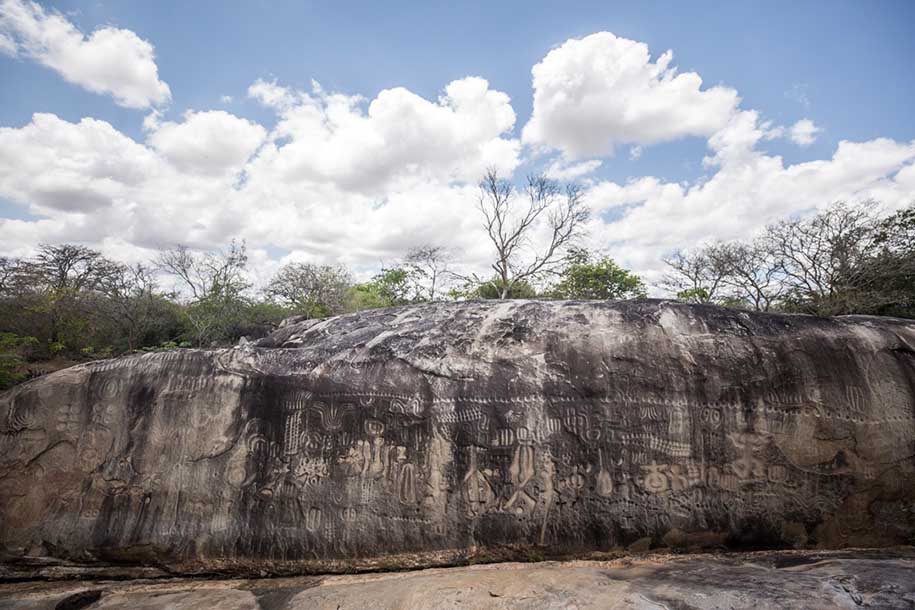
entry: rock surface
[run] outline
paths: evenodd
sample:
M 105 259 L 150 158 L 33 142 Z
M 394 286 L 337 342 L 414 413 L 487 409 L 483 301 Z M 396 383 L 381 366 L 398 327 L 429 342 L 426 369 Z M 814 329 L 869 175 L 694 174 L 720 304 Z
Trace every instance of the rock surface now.
M 320 321 L 291 322 L 261 342 L 224 350 L 179 350 L 84 364 L 33 381 L 0 395 L 0 576 L 62 576 L 119 566 L 182 573 L 274 574 L 439 565 L 479 558 L 526 558 L 611 550 L 873 546 L 912 543 L 915 526 L 915 324 L 894 319 L 769 315 L 659 301 L 567 302 L 508 301 L 455 303 L 377 310 Z
M 915 608 L 915 553 L 910 549 L 893 551 L 747 553 L 734 556 L 651 556 L 613 561 L 586 561 L 488 565 L 381 574 L 239 580 L 209 580 L 175 579 L 166 581 L 21 583 L 0 585 L 0 605 L 6 610 L 207 610 L 505 610 L 610 610 L 796 610 L 899 610 Z

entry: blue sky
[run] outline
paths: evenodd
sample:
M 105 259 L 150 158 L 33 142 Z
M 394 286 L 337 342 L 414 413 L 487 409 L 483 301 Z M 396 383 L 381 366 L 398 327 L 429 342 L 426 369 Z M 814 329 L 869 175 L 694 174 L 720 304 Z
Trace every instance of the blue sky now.
M 450 82 L 476 76 L 488 80 L 488 90 L 507 94 L 515 117 L 510 128 L 479 136 L 518 141 L 516 154 L 504 166 L 518 176 L 554 163 L 602 162 L 594 171 L 574 176 L 588 185 L 598 220 L 590 239 L 650 276 L 660 253 L 704 239 L 744 237 L 776 215 L 826 204 L 831 197 L 881 196 L 890 209 L 915 199 L 908 178 L 915 127 L 911 109 L 915 86 L 910 63 L 915 55 L 915 2 L 574 3 L 399 3 L 205 2 L 43 2 L 28 18 L 43 28 L 54 14 L 87 38 L 102 27 L 130 32 L 153 47 L 158 81 L 167 84 L 170 98 L 126 107 L 90 79 L 101 78 L 111 90 L 124 74 L 104 75 L 104 64 L 87 78 L 79 66 L 48 58 L 52 52 L 27 37 L 29 24 L 9 15 L 31 5 L 20 0 L 0 1 L 0 30 L 16 48 L 0 54 L 0 127 L 6 128 L 7 146 L 39 146 L 36 156 L 84 158 L 90 152 L 60 148 L 92 145 L 46 135 L 89 118 L 109 124 L 114 132 L 136 143 L 137 171 L 172 172 L 145 155 L 150 150 L 175 166 L 175 155 L 152 143 L 159 125 L 184 125 L 186 112 L 224 111 L 264 130 L 261 138 L 249 129 L 251 163 L 269 164 L 262 142 L 286 143 L 275 130 L 290 113 L 248 93 L 257 80 L 313 95 L 311 80 L 319 82 L 325 92 L 365 98 L 353 103 L 363 115 L 379 93 L 399 86 L 434 105 Z M 157 184 L 114 188 L 121 176 L 89 186 L 71 173 L 54 178 L 54 188 L 76 193 L 91 187 L 86 208 L 47 202 L 24 182 L 33 171 L 33 182 L 49 179 L 50 168 L 12 167 L 0 137 L 0 162 L 9 164 L 6 181 L 0 166 L 0 217 L 31 222 L 1 225 L 9 253 L 27 252 L 31 240 L 78 239 L 129 257 L 138 257 L 170 236 L 203 249 L 236 235 L 262 251 L 264 269 L 274 268 L 279 254 L 342 261 L 365 268 L 396 256 L 397 245 L 416 231 L 387 226 L 431 196 L 453 209 L 472 185 L 476 163 L 456 144 L 457 160 L 448 158 L 426 173 L 423 159 L 438 152 L 406 150 L 372 171 L 383 177 L 373 185 L 323 168 L 318 181 L 302 165 L 307 187 L 290 179 L 288 192 L 266 187 L 246 195 L 240 184 L 257 179 L 253 166 L 232 167 L 234 177 L 215 184 L 183 169 L 166 180 L 181 183 L 181 195 L 196 192 L 183 206 L 199 207 L 201 215 L 181 214 L 180 223 L 206 226 L 202 231 L 168 230 L 168 203 L 162 203 L 161 227 L 147 235 L 139 228 L 155 214 Z M 630 108 L 613 101 L 627 94 L 617 86 L 582 92 L 596 102 L 582 119 L 605 124 L 606 139 L 616 146 L 582 151 L 563 116 L 545 117 L 541 137 L 521 137 L 535 106 L 531 71 L 551 50 L 600 32 L 648 46 L 652 63 L 670 49 L 679 74 L 695 72 L 703 81 L 695 95 L 716 86 L 734 91 L 740 103 L 720 110 L 723 118 L 686 131 L 675 127 L 693 119 L 677 112 L 693 98 L 658 103 L 671 110 L 669 131 L 651 136 L 624 122 Z M 739 179 L 736 156 L 709 164 L 712 138 L 744 112 L 754 112 L 753 160 L 740 156 L 760 182 L 775 183 L 786 192 L 800 191 L 796 204 L 774 204 Z M 423 239 L 441 238 L 466 254 L 469 265 L 486 257 L 476 238 L 454 239 L 448 225 L 429 228 L 443 214 L 421 212 Z M 596 42 L 580 50 L 584 62 L 556 61 L 545 78 L 575 79 L 574 71 L 620 59 Z M 233 218 L 260 210 L 304 226 L 301 240 L 288 234 L 272 240 L 270 223 L 258 217 L 249 235 Z M 696 226 L 670 237 L 640 233 L 678 206 Z M 39 135 L 26 132 L 34 113 L 47 113 L 59 120 Z M 788 183 L 821 161 L 834 163 L 800 188 Z M 395 210 L 381 216 L 359 206 L 405 197 Z M 812 122 L 812 135 L 802 146 L 788 133 L 802 119 Z M 698 190 L 717 177 L 731 204 Z M 398 163 L 418 165 L 426 180 L 403 180 Z M 665 94 L 648 84 L 632 108 L 655 105 L 647 96 Z M 852 150 L 839 163 L 835 156 L 842 141 L 873 147 Z M 342 213 L 327 212 L 326 196 L 345 201 Z M 367 236 L 358 252 L 347 250 L 355 235 Z M 558 110 L 568 116 L 584 110 L 572 103 Z M 349 221 L 351 231 L 321 225 L 337 221 Z M 546 109 L 562 91 L 551 90 L 542 103 Z M 239 200 L 223 209 L 211 197 Z M 410 110 L 395 105 L 392 122 Z M 348 135 L 347 147 L 359 146 L 359 135 Z M 309 132 L 295 130 L 287 139 L 306 138 Z M 450 133 L 465 127 L 448 124 L 439 126 Z M 492 117 L 464 117 L 476 125 Z M 678 184 L 685 190 L 678 198 L 669 191 Z M 779 158 L 781 174 L 767 162 Z M 634 207 L 644 217 L 625 218 Z M 86 63 L 106 61 L 87 53 Z M 583 78 L 600 80 L 606 73 L 588 74 Z M 273 169 L 286 162 L 270 156 Z

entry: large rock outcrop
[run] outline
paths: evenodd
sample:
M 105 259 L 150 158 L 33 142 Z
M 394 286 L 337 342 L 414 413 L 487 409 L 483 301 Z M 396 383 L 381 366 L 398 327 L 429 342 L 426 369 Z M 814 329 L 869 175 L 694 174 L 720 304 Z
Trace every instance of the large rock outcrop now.
M 606 303 L 511 301 L 441 304 L 372 311 L 320 321 L 291 322 L 266 339 L 233 349 L 169 351 L 84 364 L 29 382 L 0 396 L 0 548 L 9 573 L 54 562 L 81 565 L 151 564 L 182 572 L 289 572 L 425 565 L 522 553 L 553 554 L 645 547 L 831 547 L 912 543 L 915 522 L 915 323 L 858 316 L 834 319 L 762 314 L 657 301 Z

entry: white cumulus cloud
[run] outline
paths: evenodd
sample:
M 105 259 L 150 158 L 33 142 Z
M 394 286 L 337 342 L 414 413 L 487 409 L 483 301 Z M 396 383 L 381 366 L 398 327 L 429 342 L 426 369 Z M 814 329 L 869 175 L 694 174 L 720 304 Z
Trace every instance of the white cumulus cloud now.
M 602 164 L 602 160 L 591 160 L 574 163 L 570 163 L 565 160 L 560 158 L 552 161 L 544 172 L 547 177 L 554 180 L 573 181 L 583 177 L 597 170 Z
M 792 141 L 798 145 L 804 147 L 811 145 L 816 139 L 818 133 L 822 131 L 811 119 L 801 119 L 792 126 L 789 131 L 789 135 Z
M 148 139 L 149 144 L 158 151 L 177 168 L 186 172 L 209 175 L 235 171 L 241 168 L 266 138 L 267 132 L 262 126 L 223 111 L 194 112 L 189 110 L 181 123 L 168 122 L 156 124 Z
M 54 11 L 47 11 L 37 4 L 26 0 L 0 0 L 0 51 L 12 55 L 31 59 L 54 70 L 66 80 L 93 92 L 111 95 L 118 105 L 130 108 L 144 108 L 165 103 L 171 95 L 168 85 L 159 79 L 153 46 L 130 30 L 111 27 L 103 27 L 86 36 L 61 14 Z
M 678 248 L 686 248 L 717 239 L 749 238 L 767 224 L 789 215 L 807 212 L 839 200 L 854 202 L 874 197 L 889 211 L 915 202 L 915 142 L 902 143 L 883 138 L 864 142 L 841 142 L 830 159 L 786 165 L 781 157 L 745 149 L 736 157 L 727 157 L 716 173 L 706 180 L 692 183 L 671 183 L 648 175 L 623 184 L 608 181 L 597 184 L 587 193 L 588 203 L 601 219 L 594 224 L 592 238 L 596 244 L 612 244 L 611 252 L 620 260 L 656 280 L 663 272 L 662 257 Z
M 315 83 L 311 92 L 294 91 L 271 82 L 258 81 L 249 88 L 249 95 L 279 112 L 280 120 L 272 135 L 272 140 L 256 163 L 254 170 L 273 174 L 281 181 L 309 180 L 329 181 L 346 190 L 374 193 L 395 181 L 406 178 L 467 181 L 476 181 L 488 167 L 494 167 L 503 173 L 510 173 L 519 163 L 520 143 L 509 135 L 515 123 L 515 113 L 506 94 L 490 89 L 487 80 L 469 77 L 449 83 L 438 101 L 427 100 L 403 88 L 385 89 L 370 101 L 358 96 L 326 92 Z
M 673 56 L 669 50 L 652 62 L 647 44 L 601 32 L 579 39 L 571 39 L 549 53 L 532 69 L 534 94 L 533 114 L 523 130 L 523 141 L 529 144 L 561 151 L 570 157 L 610 155 L 617 144 L 648 145 L 689 136 L 709 136 L 727 124 L 740 101 L 735 90 L 720 85 L 702 90 L 702 79 L 694 72 L 679 73 L 670 66 Z
M 476 181 L 489 165 L 508 173 L 519 163 L 520 143 L 510 135 L 515 115 L 505 94 L 492 90 L 483 79 L 469 78 L 449 83 L 438 100 L 427 100 L 405 89 L 384 90 L 372 100 L 315 89 L 305 94 L 271 85 L 279 119 L 273 131 L 223 111 L 188 111 L 180 120 L 168 121 L 156 110 L 144 120 L 145 141 L 132 140 L 105 122 L 87 119 L 74 124 L 51 114 L 36 114 L 26 126 L 0 129 L 0 195 L 26 208 L 38 221 L 0 220 L 0 241 L 3 253 L 20 253 L 42 241 L 82 241 L 132 256 L 177 242 L 201 248 L 220 247 L 233 237 L 248 239 L 254 261 L 268 269 L 277 262 L 261 261 L 268 245 L 322 262 L 349 264 L 366 271 L 402 255 L 405 248 L 429 242 L 446 245 L 479 260 L 485 250 L 475 213 Z

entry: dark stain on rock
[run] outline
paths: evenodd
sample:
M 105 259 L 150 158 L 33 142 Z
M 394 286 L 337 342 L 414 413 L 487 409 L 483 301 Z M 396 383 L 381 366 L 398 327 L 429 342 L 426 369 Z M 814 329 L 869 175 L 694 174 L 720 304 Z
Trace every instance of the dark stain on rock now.
M 58 602 L 55 606 L 55 610 L 81 610 L 90 606 L 96 602 L 101 598 L 103 592 L 100 590 L 86 590 L 70 595 Z

